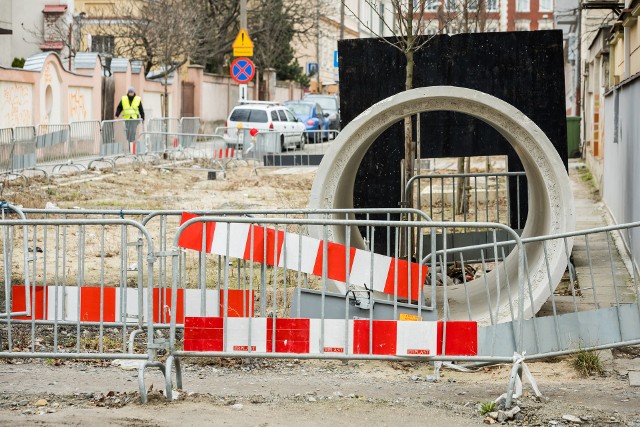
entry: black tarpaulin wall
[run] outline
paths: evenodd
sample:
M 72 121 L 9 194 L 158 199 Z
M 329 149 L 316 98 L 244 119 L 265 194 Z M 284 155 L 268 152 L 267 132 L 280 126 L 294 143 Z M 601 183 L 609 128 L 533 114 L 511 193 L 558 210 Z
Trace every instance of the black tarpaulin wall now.
M 461 34 L 452 36 L 440 35 L 434 37 L 414 55 L 415 63 L 413 87 L 444 85 L 460 86 L 477 90 L 493 95 L 513 105 L 535 122 L 546 134 L 567 167 L 567 154 L 562 32 L 558 30 L 547 31 Z M 379 101 L 404 90 L 406 60 L 403 53 L 379 39 L 353 39 L 338 41 L 339 58 L 341 118 L 343 127 L 368 107 Z M 504 138 L 490 126 L 479 120 L 466 115 L 447 112 L 434 112 L 421 114 L 421 156 L 425 158 L 501 155 L 508 155 L 509 171 L 523 171 L 522 166 L 515 152 Z M 354 208 L 398 207 L 400 200 L 400 161 L 404 158 L 403 127 L 401 121 L 387 130 L 379 137 L 365 156 L 358 171 L 354 193 Z M 527 213 L 526 186 L 521 185 L 520 210 L 520 225 L 524 225 Z M 511 200 L 511 227 L 518 227 L 517 200 L 514 196 Z M 511 183 L 511 195 L 516 192 L 515 181 Z

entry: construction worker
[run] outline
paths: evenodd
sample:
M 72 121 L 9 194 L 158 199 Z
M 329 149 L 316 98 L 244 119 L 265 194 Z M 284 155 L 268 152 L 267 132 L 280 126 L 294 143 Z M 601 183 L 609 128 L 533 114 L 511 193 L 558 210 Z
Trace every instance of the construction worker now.
M 144 122 L 145 115 L 140 96 L 136 95 L 134 87 L 129 87 L 126 95 L 122 97 L 120 102 L 117 107 L 115 114 L 115 118 L 118 118 L 122 112 L 123 119 L 132 121 L 125 122 L 127 139 L 130 143 L 135 141 L 136 131 L 140 119 Z

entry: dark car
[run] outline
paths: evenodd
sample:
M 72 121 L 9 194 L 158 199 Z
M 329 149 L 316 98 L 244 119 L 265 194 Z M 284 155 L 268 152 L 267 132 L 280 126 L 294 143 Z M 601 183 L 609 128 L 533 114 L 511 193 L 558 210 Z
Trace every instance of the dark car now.
M 315 102 L 319 104 L 323 110 L 325 114 L 328 113 L 329 129 L 339 131 L 341 127 L 340 126 L 340 119 L 339 100 L 337 96 L 333 95 L 309 94 L 304 96 L 303 101 Z
M 288 101 L 285 104 L 306 127 L 307 142 L 321 142 L 329 137 L 328 131 L 328 121 L 326 117 L 328 114 L 324 113 L 322 107 L 315 102 L 303 101 Z

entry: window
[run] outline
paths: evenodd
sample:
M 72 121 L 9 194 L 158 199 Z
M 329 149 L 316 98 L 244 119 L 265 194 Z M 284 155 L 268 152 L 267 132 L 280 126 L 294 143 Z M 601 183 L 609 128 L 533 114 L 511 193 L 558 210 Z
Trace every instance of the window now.
M 539 11 L 547 12 L 551 12 L 553 9 L 553 0 L 540 0 L 539 5 Z
M 524 20 L 520 19 L 522 20 L 516 20 L 515 23 L 515 30 L 518 31 L 530 31 L 530 20 Z
M 446 0 L 446 3 L 445 3 L 447 11 L 452 11 L 456 10 L 456 0 Z
M 440 3 L 439 0 L 427 0 L 425 6 L 425 10 L 430 11 L 436 11 Z
M 530 1 L 528 0 L 516 0 L 516 12 L 529 12 L 530 10 Z
M 284 111 L 289 122 L 296 122 L 297 120 L 293 114 L 289 111 L 288 110 L 284 110 Z
M 276 111 L 271 111 L 271 113 L 270 113 L 272 121 L 280 121 L 279 117 Z
M 477 11 L 478 9 L 478 0 L 467 0 L 467 10 L 470 11 Z
M 103 54 L 110 56 L 113 56 L 114 50 L 114 36 L 103 36 L 97 35 L 91 37 L 91 51 Z
M 283 110 L 277 110 L 278 113 L 280 118 L 280 121 L 287 121 L 287 119 L 286 115 Z
M 498 11 L 498 0 L 487 0 L 487 4 L 486 5 L 487 11 L 493 12 Z
M 540 19 L 538 22 L 538 30 L 549 30 L 553 29 L 553 20 L 549 19 Z

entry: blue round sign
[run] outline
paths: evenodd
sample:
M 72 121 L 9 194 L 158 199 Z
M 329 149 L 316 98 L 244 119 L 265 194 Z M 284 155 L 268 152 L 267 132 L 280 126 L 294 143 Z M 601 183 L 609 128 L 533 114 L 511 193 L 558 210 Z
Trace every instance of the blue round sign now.
M 231 76 L 237 83 L 241 84 L 245 84 L 251 81 L 255 74 L 255 65 L 249 58 L 241 57 L 236 59 L 231 63 L 230 72 Z

